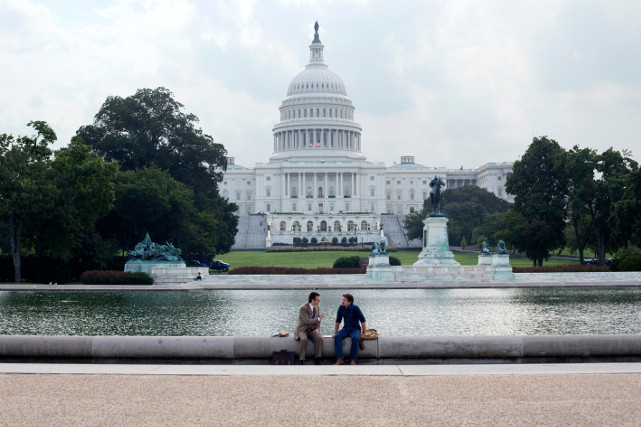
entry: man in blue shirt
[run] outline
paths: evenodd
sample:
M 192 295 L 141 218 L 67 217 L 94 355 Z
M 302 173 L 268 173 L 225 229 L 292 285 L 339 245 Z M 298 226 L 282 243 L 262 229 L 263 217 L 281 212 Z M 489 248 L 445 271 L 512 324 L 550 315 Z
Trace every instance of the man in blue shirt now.
M 362 336 L 362 331 L 366 330 L 366 320 L 359 307 L 353 304 L 354 298 L 350 293 L 343 294 L 342 303 L 338 309 L 335 326 L 335 332 L 333 336 L 335 343 L 335 351 L 337 360 L 336 365 L 344 365 L 342 342 L 348 335 L 351 339 L 351 346 L 350 353 L 351 365 L 355 365 L 357 360 L 359 345 L 359 337 Z M 339 331 L 339 326 L 344 319 L 344 327 Z

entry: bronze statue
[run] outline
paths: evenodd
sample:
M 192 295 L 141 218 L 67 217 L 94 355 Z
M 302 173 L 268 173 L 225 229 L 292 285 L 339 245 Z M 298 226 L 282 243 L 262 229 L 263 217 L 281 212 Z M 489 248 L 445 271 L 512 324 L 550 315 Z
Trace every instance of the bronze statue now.
M 442 192 L 441 187 L 445 186 L 445 182 L 439 177 L 435 175 L 431 181 L 429 185 L 432 189 L 430 192 L 431 212 L 430 217 L 440 217 L 444 216 L 440 211 L 441 207 L 442 197 Z
M 130 260 L 137 261 L 173 262 L 183 262 L 183 260 L 180 256 L 181 254 L 181 250 L 177 248 L 172 244 L 168 242 L 164 245 L 157 244 L 152 241 L 148 233 L 147 233 L 143 241 L 137 244 L 133 250 L 129 252 Z
M 498 248 L 497 253 L 500 254 L 508 254 L 505 243 L 503 240 L 499 240 L 497 244 Z
M 381 240 L 380 243 L 374 242 L 372 245 L 372 249 L 370 253 L 370 256 L 375 256 L 386 255 L 390 254 L 386 250 L 386 244 L 384 240 Z
M 488 256 L 488 255 L 490 256 L 492 255 L 487 246 L 487 243 L 484 241 L 482 242 L 481 255 Z

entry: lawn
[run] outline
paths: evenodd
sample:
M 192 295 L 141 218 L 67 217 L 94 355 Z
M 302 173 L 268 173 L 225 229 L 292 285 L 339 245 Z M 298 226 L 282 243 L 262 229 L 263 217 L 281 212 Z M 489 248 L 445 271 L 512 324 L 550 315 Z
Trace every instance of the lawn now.
M 232 269 L 243 266 L 257 266 L 268 267 L 272 266 L 313 268 L 320 267 L 332 267 L 335 260 L 340 257 L 347 256 L 357 256 L 365 258 L 369 256 L 369 251 L 319 251 L 285 252 L 245 251 L 233 251 L 216 258 L 229 263 Z M 390 255 L 398 258 L 403 265 L 410 265 L 417 261 L 420 250 L 413 251 L 401 251 L 389 253 Z M 455 253 L 455 260 L 464 265 L 476 265 L 478 260 L 477 255 L 472 253 Z M 532 261 L 526 258 L 516 257 L 510 257 L 511 266 L 532 266 Z M 557 260 L 544 261 L 544 265 L 558 265 L 577 264 L 579 261 Z

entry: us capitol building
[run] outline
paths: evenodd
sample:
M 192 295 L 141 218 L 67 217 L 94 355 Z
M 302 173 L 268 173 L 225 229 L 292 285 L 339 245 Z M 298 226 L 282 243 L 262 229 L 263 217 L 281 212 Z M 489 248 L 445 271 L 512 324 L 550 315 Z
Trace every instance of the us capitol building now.
M 505 178 L 512 170 L 513 163 L 488 163 L 476 169 L 450 169 L 429 167 L 416 163 L 413 155 L 402 156 L 392 166 L 368 161 L 362 151 L 361 127 L 354 119 L 354 107 L 342 79 L 326 65 L 316 22 L 314 38 L 310 46 L 310 62 L 291 82 L 280 108 L 280 121 L 273 128 L 273 153 L 268 163 L 259 163 L 252 169 L 236 165 L 233 157 L 228 157 L 228 167 L 221 184 L 222 196 L 239 206 L 239 228 L 234 249 L 261 249 L 276 243 L 292 243 L 296 237 L 310 241 L 333 243 L 350 242 L 373 242 L 386 238 L 390 247 L 420 247 L 420 241 L 407 241 L 401 224 L 405 215 L 420 210 L 429 194 L 429 182 L 436 174 L 446 182 L 446 190 L 465 185 L 479 186 L 508 201 L 514 200 L 505 190 Z

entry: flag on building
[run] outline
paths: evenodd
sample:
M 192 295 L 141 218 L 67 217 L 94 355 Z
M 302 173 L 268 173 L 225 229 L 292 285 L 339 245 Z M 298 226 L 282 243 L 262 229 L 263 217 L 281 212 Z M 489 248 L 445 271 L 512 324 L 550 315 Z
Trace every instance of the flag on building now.
M 321 145 L 319 141 L 318 142 L 314 142 L 313 145 L 314 148 L 322 146 Z

